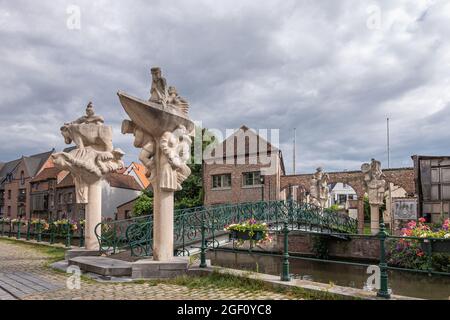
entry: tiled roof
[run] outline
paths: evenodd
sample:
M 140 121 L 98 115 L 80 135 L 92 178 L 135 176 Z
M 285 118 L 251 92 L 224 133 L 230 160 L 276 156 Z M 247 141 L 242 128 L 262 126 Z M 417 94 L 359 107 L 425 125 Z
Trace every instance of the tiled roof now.
M 57 179 L 57 177 L 59 173 L 61 170 L 55 167 L 51 167 L 53 168 L 47 168 L 41 171 L 35 178 L 31 180 L 31 183 L 40 181 L 44 181 L 50 179 Z
M 146 189 L 149 185 L 150 183 L 146 175 L 146 168 L 141 164 L 133 162 L 132 165 L 134 165 L 134 170 L 137 176 L 143 185 L 144 188 Z
M 53 150 L 43 153 L 34 155 L 27 157 L 23 157 L 23 159 L 29 175 L 33 177 L 37 174 L 42 167 L 49 158 L 50 156 L 54 151 L 54 149 L 51 149 Z
M 131 176 L 118 173 L 110 173 L 106 175 L 105 179 L 107 180 L 111 187 L 121 188 L 135 190 L 139 191 L 142 190 L 142 189 L 133 177 Z

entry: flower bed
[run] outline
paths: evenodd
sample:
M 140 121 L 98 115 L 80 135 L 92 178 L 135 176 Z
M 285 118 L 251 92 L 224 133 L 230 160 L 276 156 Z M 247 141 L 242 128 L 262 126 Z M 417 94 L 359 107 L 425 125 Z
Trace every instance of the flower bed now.
M 254 219 L 250 219 L 238 224 L 231 224 L 225 227 L 225 231 L 230 231 L 230 238 L 237 240 L 241 245 L 246 241 L 250 241 L 253 243 L 259 244 L 263 242 L 271 241 L 272 239 L 269 235 L 269 231 L 268 227 L 266 223 L 259 223 Z
M 450 239 L 449 222 L 447 218 L 439 228 L 434 229 L 425 224 L 425 219 L 421 218 L 417 221 L 409 221 L 407 228 L 402 229 L 402 236 L 406 238 L 391 241 L 387 255 L 388 260 L 388 264 L 393 266 L 412 269 L 427 270 L 431 269 L 437 271 L 446 272 L 450 272 L 450 241 L 443 241 L 446 239 Z M 424 240 L 414 239 L 408 239 L 407 237 L 425 238 Z M 427 253 L 431 250 L 431 255 Z

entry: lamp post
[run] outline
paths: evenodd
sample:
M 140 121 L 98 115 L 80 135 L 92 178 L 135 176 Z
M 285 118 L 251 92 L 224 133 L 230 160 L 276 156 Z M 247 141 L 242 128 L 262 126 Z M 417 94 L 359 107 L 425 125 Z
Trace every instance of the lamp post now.
M 260 177 L 261 191 L 261 200 L 264 201 L 264 177 L 262 176 Z

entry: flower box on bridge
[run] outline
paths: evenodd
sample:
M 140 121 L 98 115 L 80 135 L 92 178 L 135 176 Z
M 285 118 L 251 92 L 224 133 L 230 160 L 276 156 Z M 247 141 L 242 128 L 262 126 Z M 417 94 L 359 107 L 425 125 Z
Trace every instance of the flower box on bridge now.
M 230 240 L 241 240 L 245 241 L 248 240 L 259 241 L 263 240 L 265 236 L 265 232 L 263 231 L 254 231 L 252 235 L 250 235 L 250 232 L 246 231 L 240 231 L 232 230 L 230 233 Z

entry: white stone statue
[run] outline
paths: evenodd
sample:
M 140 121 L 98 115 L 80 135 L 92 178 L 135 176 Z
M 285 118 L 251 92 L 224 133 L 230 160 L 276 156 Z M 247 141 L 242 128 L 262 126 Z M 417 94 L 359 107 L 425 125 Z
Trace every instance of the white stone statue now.
M 378 234 L 379 230 L 379 220 L 380 218 L 379 207 L 383 204 L 384 200 L 386 181 L 382 178 L 384 178 L 381 168 L 381 162 L 374 159 L 372 159 L 370 165 L 369 163 L 365 163 L 361 166 L 361 170 L 364 175 L 364 181 L 369 200 L 371 217 L 371 233 L 374 235 Z
M 189 108 L 189 103 L 184 99 L 178 95 L 177 89 L 173 86 L 168 87 L 166 79 L 162 75 L 161 69 L 157 67 L 151 69 L 152 79 L 152 83 L 150 93 L 151 95 L 149 101 L 154 103 L 161 104 L 165 108 L 169 108 L 178 113 L 182 115 L 187 117 Z
M 384 179 L 384 175 L 381 169 L 381 162 L 374 159 L 372 159 L 370 164 L 365 162 L 361 167 L 361 169 L 364 175 L 364 181 L 368 195 L 369 203 L 375 205 L 382 205 L 384 201 L 386 183 Z
M 63 152 L 52 154 L 53 161 L 56 167 L 70 172 L 74 178 L 76 193 L 76 199 L 77 203 L 87 204 L 86 211 L 86 230 L 85 234 L 86 238 L 86 247 L 89 251 L 99 247 L 94 231 L 95 226 L 101 222 L 101 187 L 100 182 L 105 175 L 125 167 L 122 158 L 124 154 L 122 150 L 113 148 L 112 139 L 112 128 L 109 126 L 104 126 L 104 121 L 102 117 L 95 114 L 91 101 L 86 108 L 86 115 L 72 122 L 64 124 L 61 128 L 61 132 L 67 144 L 75 143 L 76 148 L 69 152 Z
M 311 202 L 315 205 L 319 206 L 322 208 L 328 208 L 329 192 L 329 186 L 328 188 L 329 180 L 329 175 L 323 172 L 323 169 L 320 167 L 316 169 L 316 172 L 311 179 L 310 184 L 310 194 Z
M 153 260 L 158 261 L 170 261 L 173 257 L 173 220 L 174 192 L 181 190 L 183 181 L 190 175 L 191 171 L 187 164 L 191 153 L 192 136 L 194 132 L 194 124 L 188 117 L 188 102 L 181 98 L 174 87 L 167 87 L 167 82 L 161 75 L 161 68 L 152 68 L 152 81 L 151 96 L 148 102 L 118 91 L 120 101 L 131 120 L 124 120 L 122 124 L 122 134 L 134 134 L 134 146 L 141 149 L 139 158 L 146 169 L 146 174 L 150 181 L 154 192 L 154 198 L 153 215 L 154 223 Z

